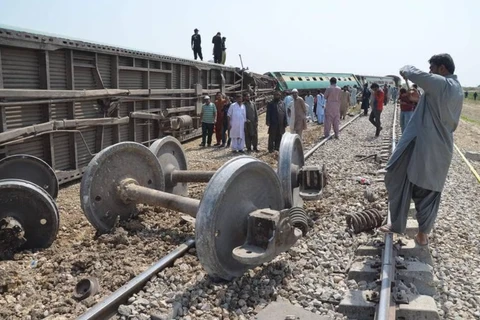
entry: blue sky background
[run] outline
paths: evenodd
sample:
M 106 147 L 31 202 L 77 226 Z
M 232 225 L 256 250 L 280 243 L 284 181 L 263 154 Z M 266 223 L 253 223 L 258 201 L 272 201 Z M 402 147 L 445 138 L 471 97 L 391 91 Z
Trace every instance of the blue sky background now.
M 191 1 L 139 0 L 81 0 L 0 0 L 0 24 L 118 46 L 188 58 L 194 58 L 190 46 L 190 38 L 195 27 L 201 30 L 204 60 L 212 59 L 212 37 L 219 30 L 227 39 L 227 65 L 241 66 L 238 54 L 242 54 L 244 65 L 256 72 L 287 71 L 344 72 L 377 75 L 398 74 L 398 70 L 405 64 L 411 64 L 428 71 L 428 60 L 433 54 L 447 52 L 454 58 L 459 79 L 464 86 L 480 86 L 480 0 L 404 0 L 400 1 L 316 0 L 278 1 L 270 0 L 216 1 L 204 0 Z

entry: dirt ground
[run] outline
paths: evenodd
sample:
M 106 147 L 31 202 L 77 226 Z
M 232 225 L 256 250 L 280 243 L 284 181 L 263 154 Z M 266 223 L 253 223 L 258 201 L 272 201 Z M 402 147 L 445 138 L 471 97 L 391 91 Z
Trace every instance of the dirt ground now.
M 464 154 L 467 150 L 468 151 L 480 152 L 480 104 L 474 102 L 470 100 L 465 100 L 462 111 L 460 122 L 458 127 L 454 134 L 454 140 L 456 144 L 461 150 Z M 480 173 L 480 162 L 476 161 L 470 161 L 472 165 Z

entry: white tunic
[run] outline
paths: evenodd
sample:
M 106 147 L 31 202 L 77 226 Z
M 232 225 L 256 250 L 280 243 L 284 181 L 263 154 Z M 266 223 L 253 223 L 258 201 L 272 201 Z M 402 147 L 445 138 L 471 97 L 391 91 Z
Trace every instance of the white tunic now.
M 230 132 L 230 138 L 232 138 L 232 148 L 236 150 L 242 150 L 244 145 L 245 133 L 244 129 L 246 118 L 246 110 L 243 104 L 239 105 L 236 101 L 229 108 L 227 115 L 230 119 L 230 123 L 231 127 Z

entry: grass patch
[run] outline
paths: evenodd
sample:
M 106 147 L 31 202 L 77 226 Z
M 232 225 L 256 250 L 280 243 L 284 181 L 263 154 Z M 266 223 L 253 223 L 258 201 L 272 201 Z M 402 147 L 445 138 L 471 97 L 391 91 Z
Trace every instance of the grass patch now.
M 475 124 L 480 125 L 480 121 L 473 119 L 470 118 L 464 115 L 461 115 L 461 119 L 467 122 Z

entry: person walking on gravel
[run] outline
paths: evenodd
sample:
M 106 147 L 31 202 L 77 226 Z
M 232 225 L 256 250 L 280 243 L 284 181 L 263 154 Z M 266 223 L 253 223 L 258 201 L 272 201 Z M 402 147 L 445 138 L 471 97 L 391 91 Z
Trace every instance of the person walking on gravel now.
M 210 96 L 204 96 L 205 103 L 202 107 L 202 112 L 201 110 L 200 118 L 202 122 L 202 141 L 200 145 L 201 147 L 205 147 L 205 141 L 210 148 L 211 145 L 214 126 L 216 119 L 217 114 L 215 105 L 210 102 Z
M 381 114 L 383 110 L 383 106 L 385 101 L 384 95 L 385 95 L 384 91 L 381 89 L 377 83 L 373 83 L 371 87 L 372 91 L 373 89 L 373 94 L 374 98 L 373 103 L 372 110 L 370 114 L 369 120 L 376 128 L 375 138 L 379 136 L 380 132 L 383 128 L 381 126 Z
M 344 120 L 346 116 L 348 109 L 350 101 L 350 94 L 347 89 L 347 85 L 342 88 L 341 96 L 340 117 L 340 119 Z
M 291 133 L 297 134 L 302 138 L 303 131 L 307 129 L 307 106 L 304 100 L 298 95 L 298 90 L 293 88 L 292 92 L 293 100 L 293 104 L 290 110 L 287 110 L 287 113 L 290 112 L 291 121 L 290 124 L 290 129 Z
M 371 92 L 370 91 L 368 88 L 368 84 L 366 83 L 365 82 L 364 87 L 362 93 L 362 97 L 361 108 L 364 112 L 363 115 L 366 116 L 368 115 L 368 112 L 370 101 Z
M 246 112 L 244 104 L 242 102 L 242 94 L 237 94 L 236 98 L 236 102 L 231 105 L 228 111 L 229 127 L 231 141 L 232 151 L 237 152 L 243 152 L 245 145 L 245 134 L 244 127 L 246 120 Z
M 325 138 L 329 137 L 332 125 L 334 130 L 335 138 L 338 139 L 339 137 L 340 110 L 341 98 L 342 90 L 336 85 L 337 79 L 333 76 L 330 80 L 330 87 L 326 89 L 324 96 L 326 100 L 325 112 L 324 135 Z
M 271 154 L 274 150 L 279 151 L 282 136 L 285 132 L 285 129 L 288 125 L 285 106 L 281 99 L 281 95 L 279 91 L 275 91 L 274 95 L 274 99 L 268 103 L 267 107 L 266 116 L 266 124 L 268 128 L 268 150 Z
M 245 139 L 247 151 L 251 151 L 253 146 L 253 151 L 257 152 L 258 140 L 258 112 L 255 103 L 250 100 L 250 94 L 245 92 L 244 97 L 244 102 L 246 113 L 246 118 L 247 120 L 245 124 Z
M 385 232 L 405 233 L 407 218 L 411 200 L 415 202 L 416 216 L 419 226 L 418 232 L 414 239 L 417 245 L 423 246 L 428 245 L 428 235 L 432 230 L 438 212 L 440 201 L 453 153 L 453 133 L 457 128 L 463 105 L 463 92 L 462 87 L 454 73 L 455 65 L 452 57 L 448 54 L 433 55 L 430 60 L 430 73 L 423 72 L 412 66 L 405 66 L 400 71 L 401 76 L 419 85 L 424 90 L 408 125 L 386 167 L 387 171 L 385 178 L 392 223 L 382 226 L 379 230 Z

